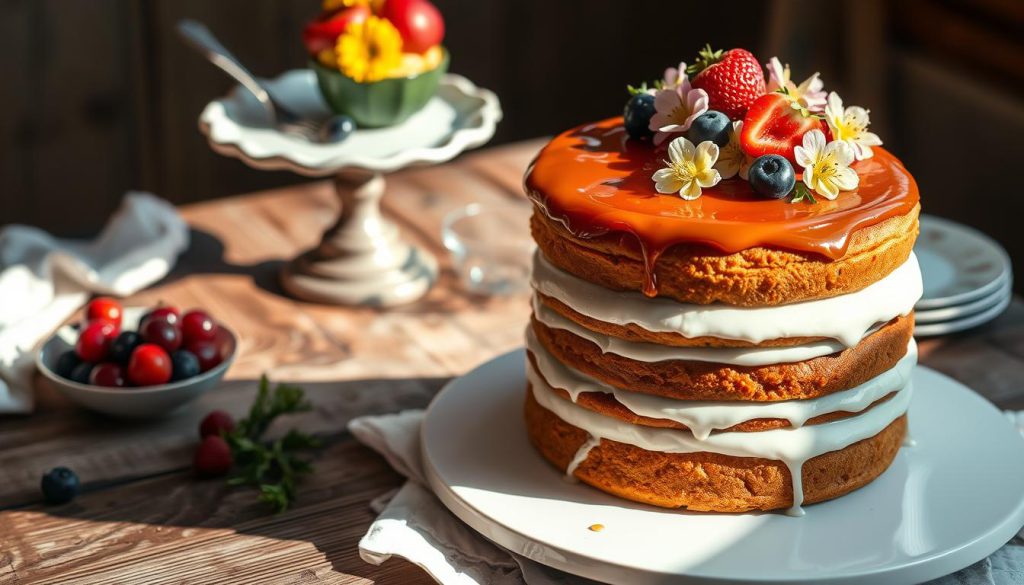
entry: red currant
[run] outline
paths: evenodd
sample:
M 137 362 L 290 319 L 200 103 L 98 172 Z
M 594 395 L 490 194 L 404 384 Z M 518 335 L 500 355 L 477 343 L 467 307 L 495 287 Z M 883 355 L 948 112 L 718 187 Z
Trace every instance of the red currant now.
M 219 435 L 230 432 L 234 429 L 235 425 L 233 418 L 226 412 L 220 410 L 216 410 L 209 413 L 202 421 L 200 425 L 200 436 L 204 437 L 212 435 Z
M 164 384 L 170 379 L 172 371 L 171 359 L 165 350 L 157 344 L 145 343 L 136 348 L 132 354 L 127 369 L 128 379 L 133 385 L 142 386 Z
M 145 342 L 158 345 L 164 349 L 169 353 L 178 349 L 182 343 L 182 336 L 180 330 L 174 325 L 167 321 L 155 318 L 150 318 L 145 321 L 140 329 L 140 334 Z
M 120 328 L 122 322 L 123 310 L 121 303 L 115 299 L 107 297 L 100 297 L 93 300 L 87 305 L 86 312 L 86 322 L 101 321 L 108 321 Z
M 201 341 L 211 340 L 215 337 L 217 328 L 216 324 L 210 316 L 205 311 L 199 310 L 193 310 L 186 313 L 182 318 L 181 328 L 184 339 L 186 343 Z
M 75 353 L 85 362 L 99 362 L 105 360 L 109 352 L 110 345 L 118 333 L 118 327 L 114 323 L 103 320 L 88 323 L 80 334 L 75 346 Z
M 216 343 L 204 340 L 202 341 L 195 341 L 186 345 L 185 349 L 195 355 L 198 359 L 201 372 L 205 372 L 219 365 L 222 361 L 222 356 Z
M 96 365 L 91 371 L 89 380 L 90 384 L 99 386 L 112 387 L 123 387 L 127 385 L 124 368 L 119 364 L 108 362 Z
M 179 309 L 173 306 L 166 305 L 162 305 L 155 308 L 146 314 L 140 322 L 140 326 L 149 320 L 153 320 L 153 319 L 166 321 L 173 325 L 179 325 L 181 320 L 181 315 Z
M 233 462 L 232 452 L 227 442 L 218 435 L 211 435 L 204 438 L 195 454 L 193 465 L 196 472 L 202 476 L 211 477 L 223 475 L 229 471 Z

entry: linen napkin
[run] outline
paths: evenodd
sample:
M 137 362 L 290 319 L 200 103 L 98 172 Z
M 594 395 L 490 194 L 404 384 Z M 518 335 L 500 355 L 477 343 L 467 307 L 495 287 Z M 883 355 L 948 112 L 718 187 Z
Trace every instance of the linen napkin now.
M 133 192 L 126 195 L 123 202 L 96 239 L 90 241 L 59 239 L 35 227 L 12 225 L 0 229 L 0 414 L 32 412 L 33 406 L 32 375 L 34 363 L 33 352 L 37 344 L 87 301 L 92 294 L 123 296 L 132 294 L 165 276 L 189 241 L 188 227 L 172 205 L 150 194 Z
M 461 522 L 431 492 L 423 475 L 419 435 L 423 410 L 408 410 L 395 414 L 359 417 L 349 422 L 348 429 L 358 440 L 382 455 L 394 469 L 409 480 L 400 489 L 381 495 L 370 504 L 379 515 L 359 543 L 360 557 L 368 563 L 379 565 L 393 556 L 399 556 L 421 567 L 441 585 L 587 585 L 597 583 L 550 568 L 495 545 Z M 1024 528 L 1018 537 L 986 559 L 956 573 L 933 581 L 930 585 L 1024 585 Z M 1006 412 L 1008 417 L 1024 435 L 1024 411 L 1017 413 Z

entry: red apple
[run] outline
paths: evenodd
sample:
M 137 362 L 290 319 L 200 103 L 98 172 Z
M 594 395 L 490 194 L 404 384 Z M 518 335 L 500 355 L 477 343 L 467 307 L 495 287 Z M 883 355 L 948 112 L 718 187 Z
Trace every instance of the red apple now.
M 423 53 L 432 47 L 440 44 L 444 37 L 444 22 L 440 12 L 429 0 L 386 0 L 380 11 L 380 15 L 390 21 L 399 32 L 403 40 L 403 51 L 411 53 Z
M 315 56 L 325 49 L 329 49 L 334 47 L 338 37 L 343 33 L 350 23 L 363 23 L 370 14 L 370 9 L 364 5 L 357 5 L 337 12 L 319 17 L 306 25 L 302 34 L 303 42 L 310 55 Z

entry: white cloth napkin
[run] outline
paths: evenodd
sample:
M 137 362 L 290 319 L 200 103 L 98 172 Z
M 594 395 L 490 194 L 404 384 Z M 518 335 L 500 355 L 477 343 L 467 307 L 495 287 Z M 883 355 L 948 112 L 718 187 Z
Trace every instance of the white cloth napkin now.
M 129 295 L 160 279 L 169 272 L 177 257 L 188 246 L 189 228 L 172 205 L 147 193 L 129 193 L 98 237 L 90 241 L 59 239 L 31 226 L 11 225 L 0 229 L 0 413 L 28 413 L 33 409 L 32 375 L 33 369 L 33 352 L 37 344 L 87 301 L 91 294 L 118 296 Z
M 359 543 L 360 557 L 368 563 L 379 565 L 393 556 L 400 556 L 421 567 L 442 585 L 580 585 L 596 583 L 542 565 L 491 543 L 450 513 L 427 486 L 422 470 L 419 431 L 423 416 L 423 410 L 410 410 L 395 414 L 359 417 L 349 422 L 348 429 L 358 440 L 381 454 L 395 470 L 409 479 L 399 490 L 383 494 L 370 504 L 379 515 Z M 1024 529 L 1022 534 L 988 558 L 952 575 L 933 581 L 931 585 L 1024 585 Z M 1024 412 L 1007 414 L 1024 435 Z

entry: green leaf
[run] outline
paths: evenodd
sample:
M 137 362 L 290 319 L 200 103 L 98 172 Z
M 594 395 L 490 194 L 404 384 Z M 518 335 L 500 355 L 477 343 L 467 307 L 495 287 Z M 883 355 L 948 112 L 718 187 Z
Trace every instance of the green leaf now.
M 795 204 L 801 202 L 805 202 L 809 204 L 816 204 L 817 202 L 811 190 L 803 183 L 797 183 L 791 193 L 791 198 L 790 203 Z
M 710 44 L 706 44 L 704 48 L 699 51 L 694 63 L 685 68 L 687 74 L 693 76 L 699 73 L 708 67 L 720 61 L 724 51 L 720 50 L 715 51 L 711 48 Z

